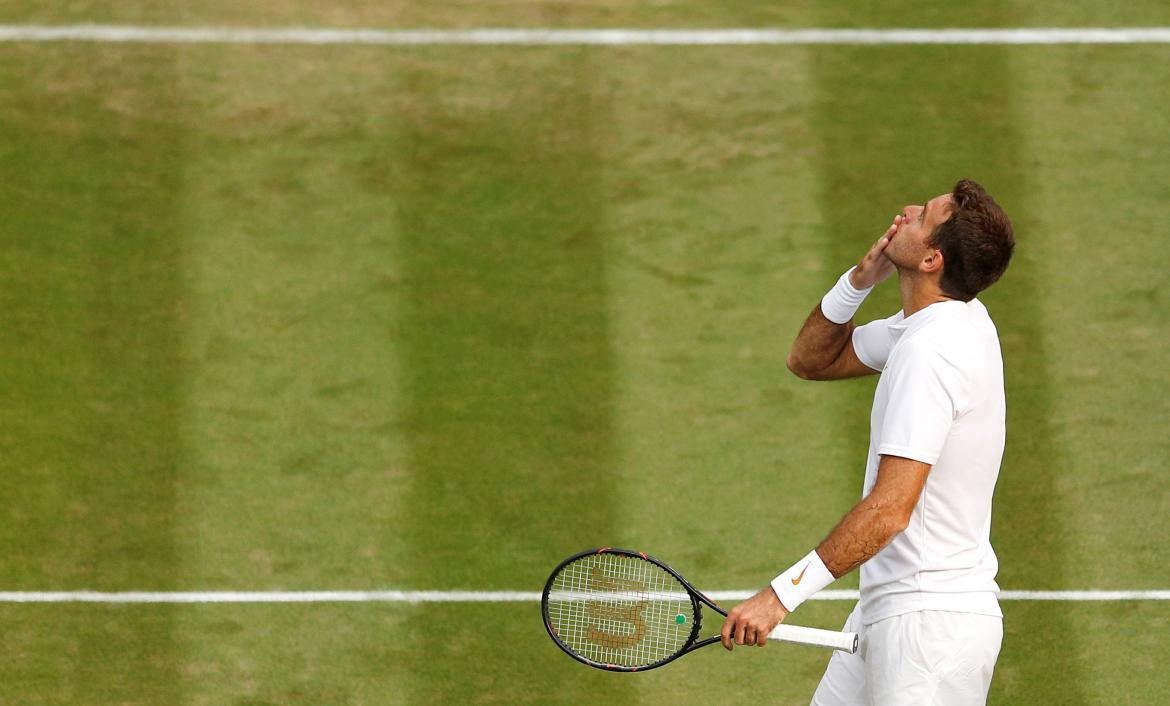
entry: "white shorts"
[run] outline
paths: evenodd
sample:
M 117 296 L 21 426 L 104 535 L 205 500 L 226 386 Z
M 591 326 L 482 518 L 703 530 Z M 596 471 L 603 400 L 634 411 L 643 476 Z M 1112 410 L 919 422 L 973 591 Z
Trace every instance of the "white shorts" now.
M 845 624 L 845 630 L 859 632 L 860 642 L 857 654 L 834 652 L 812 700 L 812 706 L 963 705 L 981 705 L 985 703 L 1002 640 L 1002 618 L 985 615 L 938 611 L 917 611 L 882 620 L 868 626 L 861 625 L 856 607 Z

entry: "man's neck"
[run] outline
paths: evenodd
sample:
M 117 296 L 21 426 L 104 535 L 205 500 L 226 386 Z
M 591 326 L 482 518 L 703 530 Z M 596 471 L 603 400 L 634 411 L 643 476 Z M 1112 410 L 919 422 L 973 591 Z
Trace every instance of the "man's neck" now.
M 937 279 L 929 279 L 916 272 L 907 272 L 899 269 L 899 283 L 904 317 L 909 317 L 934 303 L 953 300 L 941 291 Z

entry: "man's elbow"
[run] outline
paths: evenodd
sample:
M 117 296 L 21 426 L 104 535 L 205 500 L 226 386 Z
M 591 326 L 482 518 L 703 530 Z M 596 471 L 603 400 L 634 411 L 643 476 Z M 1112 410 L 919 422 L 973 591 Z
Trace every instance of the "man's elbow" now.
M 909 526 L 912 517 L 912 513 L 903 513 L 895 518 L 894 529 L 895 527 L 895 536 L 905 531 Z
M 904 532 L 909 526 L 913 515 L 914 505 L 907 507 L 901 507 L 893 509 L 887 516 L 887 526 L 891 531 L 891 539 Z
M 790 352 L 786 360 L 786 364 L 789 371 L 790 371 L 799 378 L 806 380 L 819 380 L 824 379 L 819 375 L 819 371 L 806 365 L 796 356 L 795 352 Z

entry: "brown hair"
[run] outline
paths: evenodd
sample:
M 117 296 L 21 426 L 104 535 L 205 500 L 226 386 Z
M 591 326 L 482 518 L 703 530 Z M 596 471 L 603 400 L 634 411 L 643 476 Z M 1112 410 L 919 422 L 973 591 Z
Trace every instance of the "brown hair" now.
M 991 196 L 975 180 L 963 179 L 957 182 L 952 192 L 952 213 L 948 219 L 937 227 L 928 245 L 941 251 L 943 258 L 943 270 L 940 280 L 940 287 L 947 296 L 964 301 L 969 301 L 1000 278 L 1008 266 L 1015 244 L 1012 224 L 1007 215 Z

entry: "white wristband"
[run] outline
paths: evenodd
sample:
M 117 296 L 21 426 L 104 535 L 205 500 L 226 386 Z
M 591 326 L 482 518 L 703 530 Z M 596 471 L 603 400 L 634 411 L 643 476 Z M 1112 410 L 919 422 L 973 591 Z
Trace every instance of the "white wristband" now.
M 773 580 L 771 585 L 779 600 L 788 611 L 792 612 L 803 602 L 833 582 L 834 578 L 814 549 L 805 557 Z
M 851 284 L 849 276 L 856 267 L 852 267 L 841 276 L 835 285 L 821 300 L 821 309 L 826 319 L 837 324 L 843 324 L 852 319 L 857 310 L 868 294 L 872 291 L 873 287 L 862 290 L 858 290 Z

